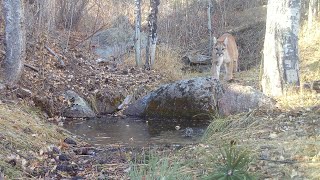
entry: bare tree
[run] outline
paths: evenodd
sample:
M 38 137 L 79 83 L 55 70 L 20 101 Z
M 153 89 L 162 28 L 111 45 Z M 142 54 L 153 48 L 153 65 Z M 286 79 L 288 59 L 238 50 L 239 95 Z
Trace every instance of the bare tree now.
M 157 36 L 157 23 L 158 5 L 160 4 L 160 0 L 150 0 L 150 13 L 148 17 L 148 26 L 149 30 L 148 39 L 146 50 L 146 63 L 145 65 L 147 69 L 149 69 L 154 65 L 155 59 L 156 48 Z
M 57 2 L 57 6 L 59 9 L 57 13 L 57 24 L 62 24 L 64 28 L 77 28 L 81 20 L 83 14 L 89 2 L 89 0 L 60 0 L 58 1 Z
M 269 0 L 268 3 L 266 31 L 264 47 L 263 72 L 262 79 L 262 89 L 265 94 L 273 96 L 278 96 L 282 95 L 284 89 L 287 84 L 292 84 L 299 85 L 299 67 L 298 44 L 298 36 L 301 4 L 300 0 Z
M 141 0 L 135 0 L 135 37 L 134 41 L 135 49 L 135 54 L 136 66 L 141 67 Z
M 3 0 L 3 9 L 5 21 L 5 48 L 6 56 L 4 62 L 4 71 L 5 83 L 10 86 L 16 84 L 20 77 L 22 73 L 25 57 L 26 59 L 26 36 L 24 10 L 24 5 L 23 0 Z

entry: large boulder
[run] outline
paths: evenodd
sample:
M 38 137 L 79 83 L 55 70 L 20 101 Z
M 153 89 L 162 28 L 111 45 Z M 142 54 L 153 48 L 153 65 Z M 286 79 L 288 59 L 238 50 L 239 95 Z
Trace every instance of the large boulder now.
M 218 99 L 217 105 L 219 110 L 219 114 L 225 116 L 233 114 L 241 113 L 242 112 L 246 112 L 250 110 L 255 109 L 259 107 L 263 107 L 269 109 L 273 108 L 273 106 L 275 102 L 270 98 L 266 96 L 261 92 L 255 89 L 250 86 L 245 86 L 238 84 L 230 83 L 232 84 L 228 84 L 224 85 L 224 93 L 220 99 Z
M 218 80 L 207 77 L 200 77 L 191 79 L 178 81 L 174 83 L 164 85 L 128 106 L 128 107 L 124 112 L 126 115 L 139 116 L 163 118 L 195 119 L 203 119 L 203 117 L 212 114 L 219 114 L 223 116 L 247 111 L 262 106 L 272 106 L 272 101 L 260 92 L 248 86 L 244 86 L 236 84 L 228 84 L 223 88 Z
M 63 116 L 65 117 L 72 118 L 88 118 L 95 117 L 95 113 L 94 112 L 90 107 L 86 101 L 75 92 L 70 90 L 69 90 L 64 93 L 65 100 L 66 99 L 69 103 L 69 107 L 65 108 L 63 112 Z
M 216 80 L 211 80 L 211 78 L 192 78 L 194 79 L 183 80 L 170 84 L 166 84 L 130 105 L 124 112 L 126 115 L 141 116 L 164 118 L 185 118 L 189 119 L 200 118 L 209 114 L 215 113 L 216 105 L 217 104 L 216 99 L 220 99 L 223 94 L 223 90 L 221 84 Z

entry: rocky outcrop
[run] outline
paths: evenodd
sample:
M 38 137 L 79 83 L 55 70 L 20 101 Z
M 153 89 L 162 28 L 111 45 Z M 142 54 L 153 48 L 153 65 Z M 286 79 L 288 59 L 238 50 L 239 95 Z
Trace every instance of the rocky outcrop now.
M 129 107 L 123 112 L 127 115 L 164 118 L 196 119 L 203 119 L 203 117 L 212 114 L 229 115 L 248 111 L 255 108 L 263 106 L 272 107 L 272 101 L 260 92 L 248 86 L 244 86 L 236 84 L 228 84 L 223 88 L 219 81 L 215 79 L 213 80 L 207 77 L 200 77 L 191 79 L 178 81 L 174 83 L 164 85 L 160 87 L 146 96 L 129 105 Z
M 73 118 L 86 118 L 95 117 L 95 113 L 94 112 L 90 107 L 86 101 L 75 92 L 70 90 L 69 90 L 64 93 L 64 96 L 67 101 L 68 101 L 69 107 L 68 106 L 65 110 L 64 108 L 63 115 L 64 117 Z

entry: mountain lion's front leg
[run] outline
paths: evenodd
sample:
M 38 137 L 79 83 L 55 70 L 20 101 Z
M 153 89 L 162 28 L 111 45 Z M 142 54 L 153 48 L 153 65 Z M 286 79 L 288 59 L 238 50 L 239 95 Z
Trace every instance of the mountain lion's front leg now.
M 238 64 L 238 60 L 234 60 L 233 67 L 233 72 L 238 72 L 239 70 Z
M 214 61 L 212 64 L 213 78 L 218 79 L 219 81 L 220 69 L 223 62 L 223 59 L 219 59 L 221 60 Z
M 225 63 L 225 66 L 226 74 L 224 79 L 227 81 L 231 80 L 232 78 L 233 80 L 233 63 L 231 62 L 227 63 Z

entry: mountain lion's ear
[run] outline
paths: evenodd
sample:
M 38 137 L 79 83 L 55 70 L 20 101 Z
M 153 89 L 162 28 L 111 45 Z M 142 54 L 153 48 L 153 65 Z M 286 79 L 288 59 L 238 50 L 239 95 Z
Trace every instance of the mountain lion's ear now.
M 224 43 L 227 47 L 228 41 L 228 37 L 226 37 L 224 41 Z
M 216 37 L 213 37 L 213 44 L 216 44 L 217 42 L 217 41 Z

